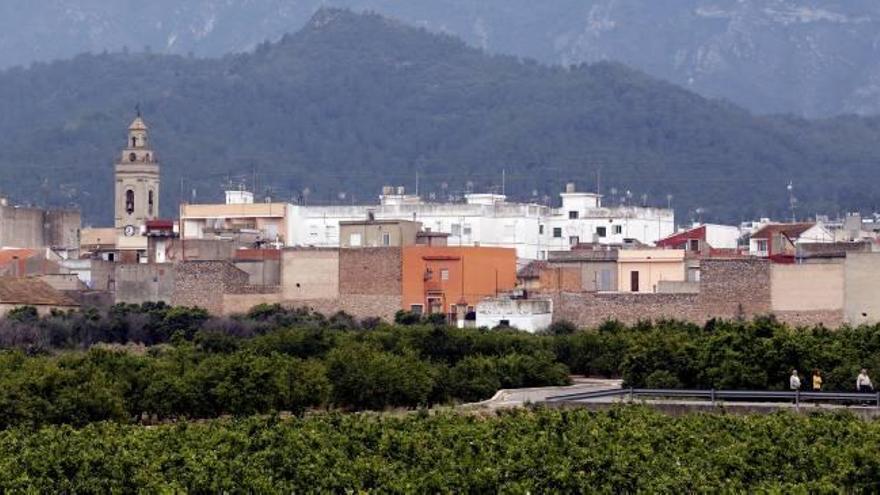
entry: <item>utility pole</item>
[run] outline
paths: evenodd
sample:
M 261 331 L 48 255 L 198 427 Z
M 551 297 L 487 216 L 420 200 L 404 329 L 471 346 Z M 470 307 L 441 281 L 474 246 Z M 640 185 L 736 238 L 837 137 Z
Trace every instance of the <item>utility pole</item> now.
M 502 169 L 502 195 L 506 195 L 506 169 Z

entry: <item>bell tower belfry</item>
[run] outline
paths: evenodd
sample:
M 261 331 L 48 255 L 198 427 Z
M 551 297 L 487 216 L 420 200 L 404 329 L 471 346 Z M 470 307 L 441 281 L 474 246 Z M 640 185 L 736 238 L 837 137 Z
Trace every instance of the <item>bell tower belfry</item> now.
M 150 146 L 147 127 L 138 110 L 138 114 L 129 127 L 127 143 L 115 165 L 115 220 L 114 225 L 117 231 L 117 239 L 140 237 L 146 221 L 155 219 L 159 214 L 160 167 L 155 155 Z M 130 244 L 140 244 L 138 241 Z

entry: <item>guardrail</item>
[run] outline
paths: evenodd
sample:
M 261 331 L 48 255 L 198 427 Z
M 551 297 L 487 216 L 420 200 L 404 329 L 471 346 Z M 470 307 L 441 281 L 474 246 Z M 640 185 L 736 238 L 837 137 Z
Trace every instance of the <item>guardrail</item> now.
M 825 401 L 830 402 L 856 402 L 865 405 L 869 402 L 876 408 L 880 408 L 880 392 L 872 393 L 842 392 L 760 391 L 738 390 L 728 390 L 660 389 L 623 388 L 568 394 L 548 397 L 545 401 L 550 403 L 571 402 L 578 402 L 609 397 L 628 397 L 630 401 L 638 397 L 689 398 L 707 399 L 714 405 L 717 400 L 756 400 L 779 399 L 793 402 L 798 406 L 802 401 L 809 402 Z

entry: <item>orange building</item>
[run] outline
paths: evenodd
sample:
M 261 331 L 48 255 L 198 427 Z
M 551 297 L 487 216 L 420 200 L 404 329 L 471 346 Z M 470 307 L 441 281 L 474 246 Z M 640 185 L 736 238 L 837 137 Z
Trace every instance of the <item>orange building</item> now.
M 439 313 L 463 317 L 464 313 L 473 311 L 474 306 L 483 298 L 514 289 L 516 282 L 516 250 L 508 248 L 423 246 L 414 245 L 402 247 L 402 302 L 405 309 L 427 313 Z

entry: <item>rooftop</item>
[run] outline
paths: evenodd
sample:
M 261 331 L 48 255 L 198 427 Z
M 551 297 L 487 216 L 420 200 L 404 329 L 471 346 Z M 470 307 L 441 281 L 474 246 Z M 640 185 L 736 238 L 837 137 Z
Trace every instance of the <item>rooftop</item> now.
M 0 303 L 5 304 L 30 305 L 67 306 L 73 307 L 79 305 L 75 301 L 53 288 L 43 281 L 33 278 L 22 278 L 0 277 Z

